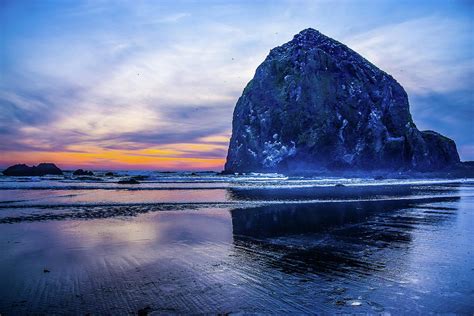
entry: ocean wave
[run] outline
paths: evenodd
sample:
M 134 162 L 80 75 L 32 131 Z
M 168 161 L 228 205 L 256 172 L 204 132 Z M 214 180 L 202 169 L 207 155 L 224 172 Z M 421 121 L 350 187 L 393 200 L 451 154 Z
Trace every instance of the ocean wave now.
M 331 187 L 338 185 L 342 185 L 351 187 L 372 186 L 422 185 L 453 185 L 457 184 L 468 185 L 474 185 L 474 179 L 409 179 L 405 180 L 395 179 L 376 180 L 355 178 L 351 179 L 334 178 L 332 179 L 325 178 L 323 179 L 291 179 L 285 180 L 275 179 L 257 180 L 249 179 L 228 181 L 218 180 L 207 181 L 203 180 L 155 181 L 141 181 L 140 184 L 130 185 L 125 185 L 109 181 L 105 182 L 59 180 L 55 181 L 51 180 L 18 182 L 13 180 L 7 181 L 0 181 L 0 190 L 211 190 L 233 188 L 243 189 L 248 188 L 252 189 L 254 188 L 277 189 Z

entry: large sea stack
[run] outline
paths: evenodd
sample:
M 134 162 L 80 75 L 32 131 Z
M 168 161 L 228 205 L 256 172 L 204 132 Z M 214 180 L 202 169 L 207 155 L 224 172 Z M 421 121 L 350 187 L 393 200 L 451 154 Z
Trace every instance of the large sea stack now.
M 288 43 L 272 49 L 266 59 L 257 69 L 254 77 L 245 88 L 234 109 L 232 134 L 225 168 L 226 172 L 276 171 L 281 172 L 301 171 L 342 170 L 362 171 L 373 170 L 410 171 L 434 171 L 455 165 L 460 161 L 454 141 L 433 131 L 419 131 L 413 121 L 409 109 L 407 93 L 397 81 L 346 46 L 312 29 L 306 29 L 299 33 Z

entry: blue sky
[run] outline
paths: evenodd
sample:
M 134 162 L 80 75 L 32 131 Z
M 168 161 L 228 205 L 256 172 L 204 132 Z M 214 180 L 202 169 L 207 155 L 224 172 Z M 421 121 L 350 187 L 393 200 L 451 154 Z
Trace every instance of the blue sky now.
M 420 129 L 432 129 L 456 140 L 462 160 L 474 160 L 473 100 L 474 64 L 474 1 L 292 1 L 10 1 L 0 0 L 0 164 L 4 166 L 19 161 L 34 163 L 45 159 L 69 166 L 104 166 L 176 169 L 221 169 L 225 158 L 233 108 L 244 87 L 271 49 L 288 41 L 302 29 L 312 27 L 344 43 L 396 78 L 407 90 L 414 120 Z

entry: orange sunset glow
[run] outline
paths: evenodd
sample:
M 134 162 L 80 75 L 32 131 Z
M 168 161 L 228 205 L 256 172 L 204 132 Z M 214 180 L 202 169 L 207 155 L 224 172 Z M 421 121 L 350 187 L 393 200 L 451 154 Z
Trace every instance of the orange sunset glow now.
M 121 170 L 210 170 L 218 171 L 222 170 L 225 159 L 225 153 L 227 148 L 227 144 L 192 144 L 182 143 L 161 147 L 157 147 L 138 150 L 123 150 L 105 149 L 97 147 L 90 147 L 72 146 L 71 151 L 47 152 L 49 151 L 34 151 L 10 152 L 6 155 L 2 154 L 0 157 L 0 164 L 5 165 L 11 164 L 11 161 L 17 161 L 28 164 L 33 165 L 43 161 L 55 163 L 62 168 L 69 169 L 84 168 L 96 170 L 100 169 Z M 212 137 L 213 140 L 218 140 L 223 141 L 226 137 Z M 222 153 L 222 157 L 217 157 L 218 153 Z

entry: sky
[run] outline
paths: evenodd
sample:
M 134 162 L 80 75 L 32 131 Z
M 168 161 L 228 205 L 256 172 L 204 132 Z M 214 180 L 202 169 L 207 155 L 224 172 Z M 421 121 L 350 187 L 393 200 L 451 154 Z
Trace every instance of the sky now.
M 347 45 L 399 81 L 408 93 L 413 118 L 419 129 L 435 130 L 455 140 L 462 160 L 474 160 L 474 89 L 474 1 L 403 1 L 374 0 L 370 1 L 342 0 L 336 1 L 145 1 L 0 0 L 0 167 L 21 163 L 53 162 L 62 168 L 180 170 L 222 170 L 230 137 L 233 108 L 244 87 L 271 49 L 286 42 L 303 29 L 311 27 Z

